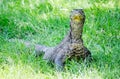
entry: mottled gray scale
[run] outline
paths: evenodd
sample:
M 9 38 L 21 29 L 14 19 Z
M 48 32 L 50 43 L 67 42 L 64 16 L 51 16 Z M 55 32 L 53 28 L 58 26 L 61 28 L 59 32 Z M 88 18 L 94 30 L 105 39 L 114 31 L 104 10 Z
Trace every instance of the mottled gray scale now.
M 65 58 L 71 58 L 69 59 L 76 58 L 80 58 L 84 59 L 89 56 L 90 58 L 91 56 L 91 54 L 89 50 L 84 46 L 82 37 L 83 27 L 85 20 L 85 15 L 82 9 L 73 9 L 75 10 L 71 11 L 70 18 L 70 31 L 69 31 L 67 36 L 63 39 L 61 43 L 54 47 L 49 47 L 38 45 L 35 46 L 36 50 L 36 53 L 39 55 L 41 51 L 44 52 L 44 56 L 43 59 L 45 59 L 49 61 L 53 61 L 55 64 L 57 69 L 59 68 L 63 68 L 65 60 L 67 59 Z

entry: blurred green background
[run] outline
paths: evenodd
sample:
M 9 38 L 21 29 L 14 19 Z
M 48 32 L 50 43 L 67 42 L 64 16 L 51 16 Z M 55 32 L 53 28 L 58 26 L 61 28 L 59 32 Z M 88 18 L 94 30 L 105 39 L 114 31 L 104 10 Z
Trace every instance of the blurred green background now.
M 0 79 L 35 79 L 55 79 L 53 78 L 60 79 L 105 79 L 119 79 L 120 77 L 120 49 L 120 0 L 0 0 Z M 95 61 L 91 62 L 89 66 L 85 66 L 87 65 L 83 63 L 85 62 L 68 61 L 65 66 L 65 70 L 62 72 L 58 72 L 54 69 L 53 65 L 49 64 L 43 60 L 42 61 L 42 57 L 36 58 L 33 55 L 34 49 L 27 49 L 23 44 L 19 42 L 19 39 L 48 46 L 54 46 L 60 43 L 60 42 L 65 36 L 69 30 L 69 25 L 70 17 L 69 19 L 70 11 L 74 9 L 80 9 L 78 8 L 83 8 L 86 16 L 86 19 L 83 32 L 83 38 L 85 46 L 89 48 Z M 14 39 L 17 41 L 13 42 L 9 42 L 9 39 Z

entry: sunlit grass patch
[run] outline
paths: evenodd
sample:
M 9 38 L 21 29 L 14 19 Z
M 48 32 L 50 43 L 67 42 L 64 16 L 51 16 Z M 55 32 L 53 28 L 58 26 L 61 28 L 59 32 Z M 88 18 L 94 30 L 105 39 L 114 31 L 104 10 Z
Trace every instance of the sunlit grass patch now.
M 74 78 L 79 79 L 87 79 L 85 78 L 90 79 L 94 78 L 101 79 L 102 79 L 102 75 L 100 75 L 100 73 L 95 69 L 93 69 L 82 71 L 77 72 L 77 74 L 74 73 L 74 74 L 71 72 L 64 72 L 50 71 L 53 73 L 44 73 L 41 71 L 40 73 L 40 70 L 37 72 L 29 65 L 26 64 L 26 65 L 20 63 L 16 64 L 12 64 L 10 65 L 4 64 L 2 67 L 1 65 L 0 74 L 0 78 L 5 79 L 9 79 L 7 78 L 12 79 L 17 79 L 15 78 L 19 79 L 23 78 L 21 79 L 29 79 L 27 78 L 31 79 L 35 78 L 34 79 L 44 78 L 47 79 L 45 78 L 52 79 L 56 78 L 59 79 L 66 79 L 64 78 L 69 79 L 67 78 L 72 79 Z

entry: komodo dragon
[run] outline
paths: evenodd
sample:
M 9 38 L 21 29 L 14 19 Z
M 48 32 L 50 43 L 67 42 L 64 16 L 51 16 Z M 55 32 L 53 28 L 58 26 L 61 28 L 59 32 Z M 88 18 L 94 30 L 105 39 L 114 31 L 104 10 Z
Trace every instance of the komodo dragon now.
M 75 10 L 71 11 L 70 18 L 70 31 L 69 31 L 67 36 L 63 39 L 61 43 L 54 47 L 48 47 L 40 45 L 35 45 L 35 49 L 36 53 L 37 56 L 41 54 L 42 51 L 44 54 L 43 60 L 44 59 L 49 61 L 53 61 L 55 64 L 57 69 L 61 69 L 60 68 L 62 69 L 64 67 L 64 63 L 67 57 L 69 59 L 75 58 L 80 59 L 80 58 L 85 59 L 88 57 L 89 57 L 91 61 L 91 54 L 89 50 L 84 46 L 82 38 L 83 27 L 85 20 L 85 15 L 82 9 L 73 9 Z

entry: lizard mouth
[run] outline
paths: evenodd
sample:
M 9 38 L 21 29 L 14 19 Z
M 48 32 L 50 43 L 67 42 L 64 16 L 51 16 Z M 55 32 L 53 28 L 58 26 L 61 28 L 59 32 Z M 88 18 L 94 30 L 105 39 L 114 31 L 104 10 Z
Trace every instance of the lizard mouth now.
M 74 15 L 73 17 L 73 21 L 78 22 L 79 22 L 84 18 L 82 16 L 78 15 Z

